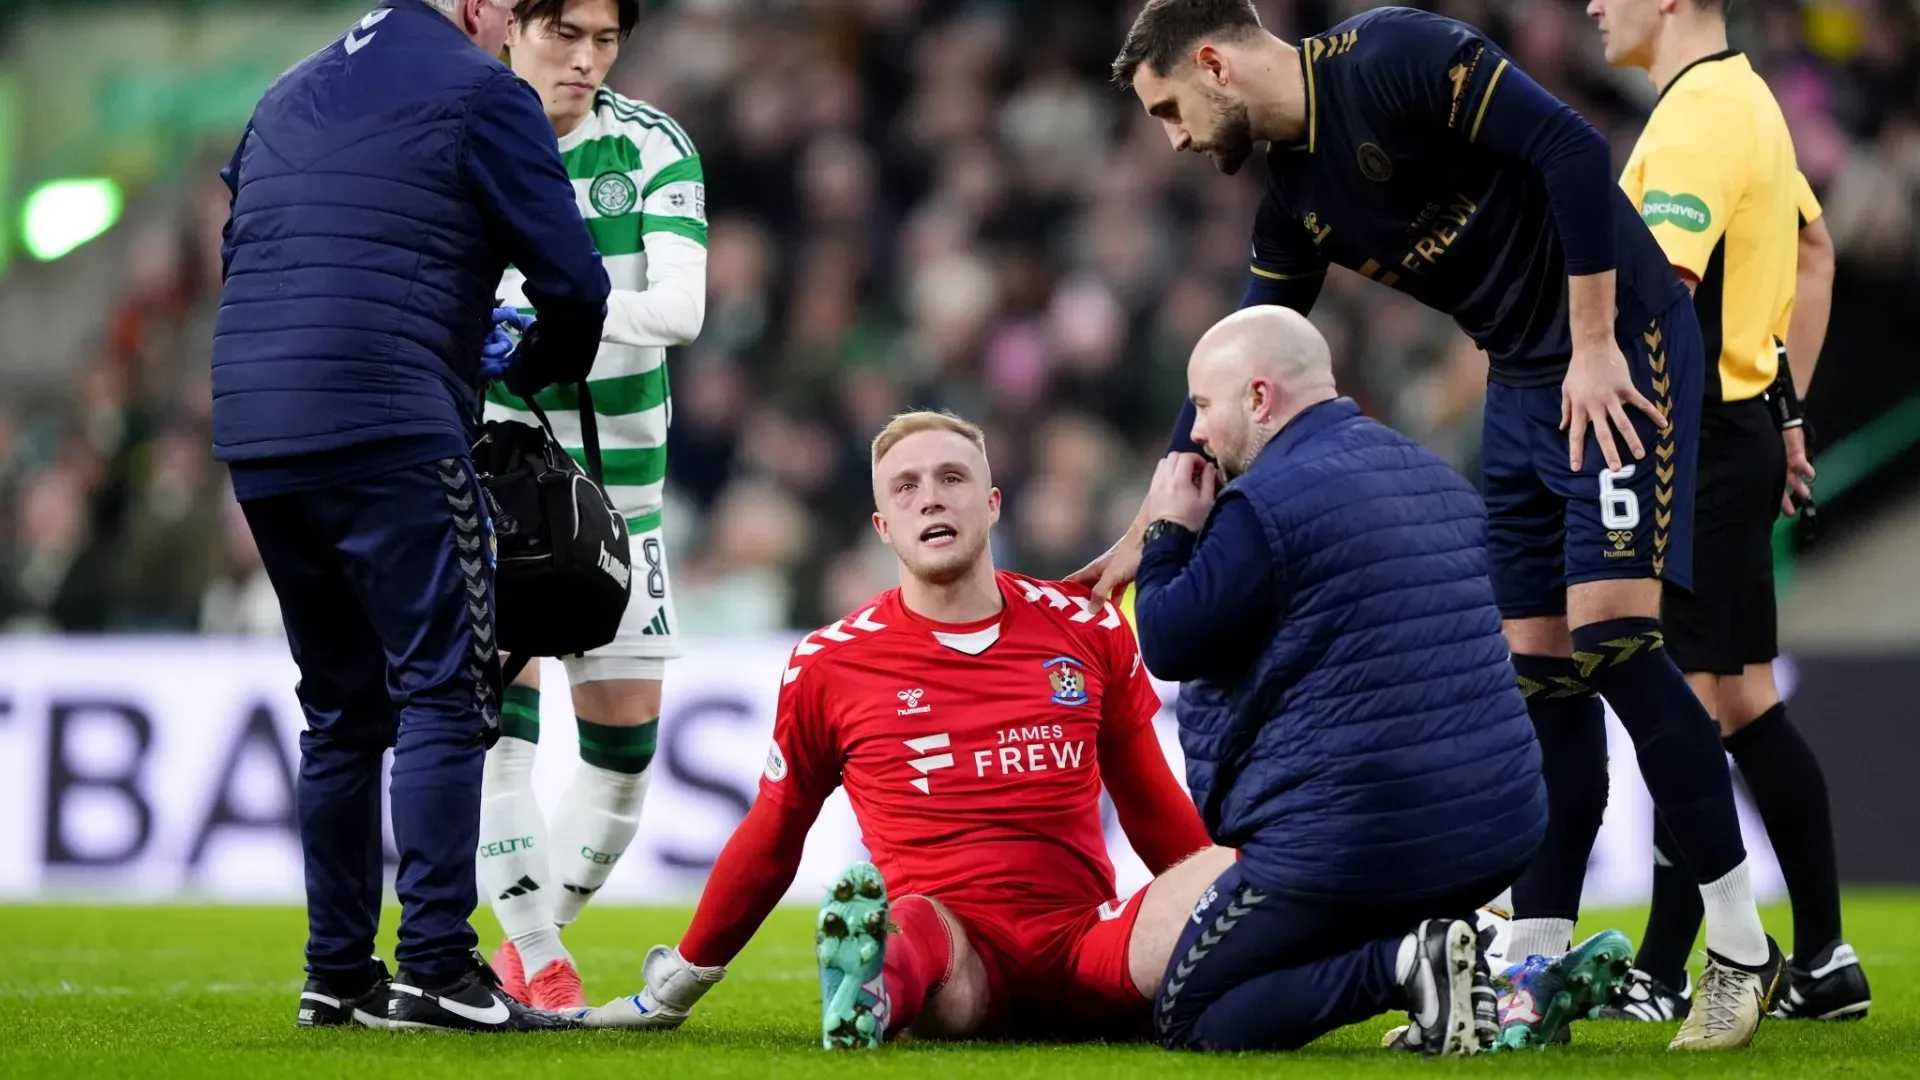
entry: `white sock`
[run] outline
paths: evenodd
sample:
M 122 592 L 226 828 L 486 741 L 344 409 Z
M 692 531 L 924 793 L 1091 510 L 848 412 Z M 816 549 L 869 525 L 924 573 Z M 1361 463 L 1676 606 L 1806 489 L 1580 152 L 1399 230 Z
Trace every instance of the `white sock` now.
M 552 818 L 553 868 L 559 887 L 554 893 L 553 920 L 560 928 L 570 924 L 607 879 L 620 856 L 624 854 L 635 835 L 651 774 L 650 767 L 636 774 L 618 772 L 582 762 L 563 796 Z
M 1738 964 L 1756 966 L 1767 962 L 1769 953 L 1765 934 L 1750 887 L 1747 861 L 1743 861 L 1722 877 L 1700 886 L 1705 908 L 1706 943 L 1709 950 Z
M 550 901 L 555 889 L 549 865 L 547 829 L 530 781 L 537 745 L 522 739 L 503 736 L 485 756 L 477 867 L 500 926 L 520 952 L 528 978 L 541 969 L 534 964 L 537 955 L 550 959 L 567 956 L 555 933 Z
M 1526 957 L 1533 955 L 1556 957 L 1569 951 L 1574 925 L 1573 920 L 1552 918 L 1513 919 L 1510 943 L 1505 956 L 1509 962 L 1523 962 Z
M 550 923 L 519 934 L 511 935 L 521 959 L 523 976 L 530 981 L 551 963 L 562 960 L 572 962 L 570 954 L 563 945 L 557 928 Z

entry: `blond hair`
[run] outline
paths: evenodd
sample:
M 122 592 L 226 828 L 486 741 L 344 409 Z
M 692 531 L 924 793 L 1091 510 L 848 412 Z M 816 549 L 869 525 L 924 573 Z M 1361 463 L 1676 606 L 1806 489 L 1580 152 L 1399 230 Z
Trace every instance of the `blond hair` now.
M 920 410 L 895 415 L 872 441 L 871 466 L 877 468 L 879 462 L 891 449 L 908 436 L 929 431 L 945 431 L 960 435 L 985 454 L 986 449 L 984 432 L 980 427 L 947 411 Z

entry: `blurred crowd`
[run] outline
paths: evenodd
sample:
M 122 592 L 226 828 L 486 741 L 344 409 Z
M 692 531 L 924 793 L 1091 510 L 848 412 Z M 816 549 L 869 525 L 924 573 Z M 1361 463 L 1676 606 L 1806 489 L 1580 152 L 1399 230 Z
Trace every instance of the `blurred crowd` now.
M 616 89 L 667 110 L 692 134 L 704 160 L 711 220 L 708 318 L 700 341 L 670 355 L 674 401 L 668 489 L 669 555 L 682 634 L 734 633 L 823 623 L 893 582 L 891 557 L 870 532 L 867 441 L 892 412 L 942 406 L 984 423 L 1004 506 L 995 549 L 1002 567 L 1063 576 L 1101 550 L 1131 519 L 1177 406 L 1188 348 L 1240 295 L 1261 169 L 1223 179 L 1201 157 L 1172 155 L 1158 126 L 1106 83 L 1108 65 L 1136 4 L 1070 0 L 971 2 L 923 0 L 690 0 L 653 7 L 611 76 Z M 62 407 L 0 417 L 0 629 L 276 631 L 278 614 L 221 468 L 209 461 L 207 363 L 225 197 L 208 164 L 176 227 L 141 236 L 125 266 L 126 285 Z M 1920 9 L 1896 0 L 1734 0 L 1733 33 L 1778 94 L 1845 263 L 1894 277 L 1913 274 L 1920 173 Z M 1447 320 L 1350 274 L 1334 273 L 1313 317 L 1331 339 L 1343 388 L 1377 416 L 1413 434 L 1473 475 L 1485 360 Z M 1655 95 L 1641 73 L 1608 70 L 1581 7 L 1563 0 L 1441 0 L 1436 9 L 1486 27 L 1534 77 L 1596 122 L 1623 160 Z M 1370 3 L 1262 0 L 1267 26 L 1290 40 L 1322 29 Z

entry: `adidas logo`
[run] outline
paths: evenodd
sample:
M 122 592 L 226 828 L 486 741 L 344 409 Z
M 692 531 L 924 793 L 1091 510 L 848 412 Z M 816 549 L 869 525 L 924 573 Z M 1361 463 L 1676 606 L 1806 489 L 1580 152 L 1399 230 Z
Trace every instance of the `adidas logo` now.
M 498 895 L 495 899 L 502 900 L 523 896 L 538 891 L 539 885 L 528 876 L 522 876 L 519 881 Z
M 629 587 L 631 575 L 629 567 L 616 559 L 608 552 L 603 543 L 600 547 L 598 562 L 599 567 L 620 584 L 623 589 Z
M 640 632 L 644 635 L 667 636 L 671 633 L 664 609 L 657 611 L 647 626 Z

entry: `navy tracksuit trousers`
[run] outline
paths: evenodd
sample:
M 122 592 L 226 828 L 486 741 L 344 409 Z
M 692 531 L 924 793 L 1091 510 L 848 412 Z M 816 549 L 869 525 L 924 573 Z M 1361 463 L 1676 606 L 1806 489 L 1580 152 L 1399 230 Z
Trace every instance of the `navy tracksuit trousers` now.
M 1400 942 L 1426 918 L 1473 919 L 1475 911 L 1518 878 L 1520 867 L 1437 898 L 1334 901 L 1287 896 L 1254 884 L 1236 862 L 1203 895 L 1175 948 L 1154 1009 L 1156 1033 L 1167 1048 L 1222 1051 L 1295 1050 L 1334 1030 L 1408 1005 L 1395 970 Z
M 382 896 L 381 765 L 384 750 L 394 749 L 391 783 L 393 831 L 400 859 L 395 887 L 402 905 L 396 961 L 431 985 L 458 977 L 477 941 L 468 920 L 476 905 L 475 865 L 483 761 L 489 734 L 497 729 L 502 676 L 494 641 L 493 556 L 484 498 L 466 458 L 447 458 L 325 488 L 243 501 L 242 507 L 281 605 L 292 654 L 300 670 L 298 693 L 306 717 L 296 798 L 310 919 L 306 963 L 309 972 L 357 981 L 372 958 Z

